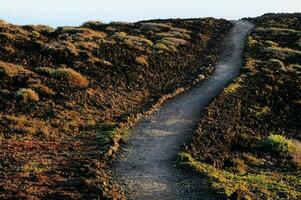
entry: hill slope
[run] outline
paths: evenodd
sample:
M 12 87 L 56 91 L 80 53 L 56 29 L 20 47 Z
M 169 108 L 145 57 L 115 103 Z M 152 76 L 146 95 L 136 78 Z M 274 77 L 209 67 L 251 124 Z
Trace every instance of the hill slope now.
M 120 137 L 115 136 L 125 134 L 125 127 L 142 113 L 148 110 L 166 95 L 190 86 L 197 80 L 201 81 L 212 74 L 223 37 L 232 26 L 228 21 L 209 18 L 203 19 L 171 20 L 156 20 L 131 24 L 119 23 L 103 24 L 96 22 L 88 22 L 80 27 L 62 27 L 55 29 L 44 26 L 16 26 L 0 21 L 0 172 L 0 199 L 7 199 L 108 199 L 119 197 L 118 193 L 109 183 L 105 169 L 107 161 L 116 150 Z
M 300 199 L 301 161 L 301 147 L 300 143 L 301 135 L 301 46 L 301 14 L 269 14 L 258 18 L 250 19 L 257 26 L 248 39 L 244 56 L 244 65 L 240 77 L 227 87 L 221 95 L 209 105 L 204 114 L 197 129 L 191 145 L 181 153 L 182 164 L 187 164 L 210 177 L 212 188 L 225 198 L 238 199 Z

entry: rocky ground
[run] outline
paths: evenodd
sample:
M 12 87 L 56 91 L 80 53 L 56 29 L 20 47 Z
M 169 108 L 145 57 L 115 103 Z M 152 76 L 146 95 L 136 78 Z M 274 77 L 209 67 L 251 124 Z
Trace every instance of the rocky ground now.
M 212 189 L 218 193 L 222 198 L 239 199 L 301 199 L 301 142 L 301 65 L 301 14 L 268 14 L 261 17 L 248 19 L 256 24 L 256 28 L 248 38 L 244 54 L 244 65 L 238 78 L 224 90 L 222 94 L 207 107 L 195 133 L 194 137 L 190 145 L 186 147 L 180 155 L 180 164 L 191 167 L 209 177 Z
M 55 29 L 47 26 L 16 26 L 0 20 L 0 199 L 113 199 L 122 198 L 117 190 L 111 186 L 106 170 L 107 162 L 117 149 L 120 138 L 125 137 L 127 133 L 126 129 L 139 116 L 156 104 L 163 102 L 164 97 L 180 88 L 186 88 L 210 76 L 213 72 L 223 38 L 232 26 L 228 21 L 209 18 L 204 19 L 170 20 L 155 20 L 128 24 L 118 22 L 107 24 L 96 22 L 88 22 L 79 27 L 60 27 Z

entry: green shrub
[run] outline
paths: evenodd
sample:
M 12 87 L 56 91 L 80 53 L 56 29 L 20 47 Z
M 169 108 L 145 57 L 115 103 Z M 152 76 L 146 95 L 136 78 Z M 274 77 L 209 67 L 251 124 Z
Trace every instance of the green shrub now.
M 168 52 L 169 48 L 164 44 L 162 43 L 158 43 L 154 45 L 154 48 L 158 50 L 167 50 Z
M 269 65 L 273 68 L 271 69 L 278 70 L 286 70 L 285 66 L 284 66 L 283 62 L 277 59 L 270 59 L 269 61 Z
M 20 99 L 25 102 L 30 102 L 30 101 L 34 102 L 39 101 L 39 95 L 33 90 L 29 88 L 24 88 L 20 89 L 20 90 L 16 92 L 15 96 L 19 99 Z
M 278 47 L 279 46 L 278 43 L 271 41 L 266 41 L 264 42 L 265 46 L 272 47 Z
M 274 153 L 286 155 L 293 153 L 295 150 L 295 146 L 292 141 L 288 139 L 281 135 L 273 134 L 271 134 L 263 143 L 266 150 L 267 150 Z

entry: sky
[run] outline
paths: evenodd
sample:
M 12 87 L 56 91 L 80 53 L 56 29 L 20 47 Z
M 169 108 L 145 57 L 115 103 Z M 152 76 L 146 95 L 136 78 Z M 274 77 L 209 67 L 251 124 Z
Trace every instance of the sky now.
M 232 19 L 238 19 L 244 17 L 258 16 L 270 12 L 301 12 L 301 0 L 251 0 L 247 1 L 241 0 L 146 0 L 58 0 L 0 0 L 0 18 L 10 23 L 23 25 L 28 24 L 43 24 L 53 26 L 58 26 L 71 25 L 75 26 L 80 25 L 86 21 L 96 20 L 104 22 L 117 21 L 133 22 L 146 19 L 171 18 L 209 17 Z

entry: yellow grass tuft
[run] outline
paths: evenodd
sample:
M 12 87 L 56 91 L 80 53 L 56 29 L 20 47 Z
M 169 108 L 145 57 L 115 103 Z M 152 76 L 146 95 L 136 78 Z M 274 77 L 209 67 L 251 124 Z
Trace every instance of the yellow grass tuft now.
M 70 68 L 58 68 L 60 69 L 56 69 L 52 74 L 51 72 L 51 76 L 58 79 L 67 81 L 71 84 L 81 87 L 86 87 L 89 83 L 87 79 L 79 73 Z

